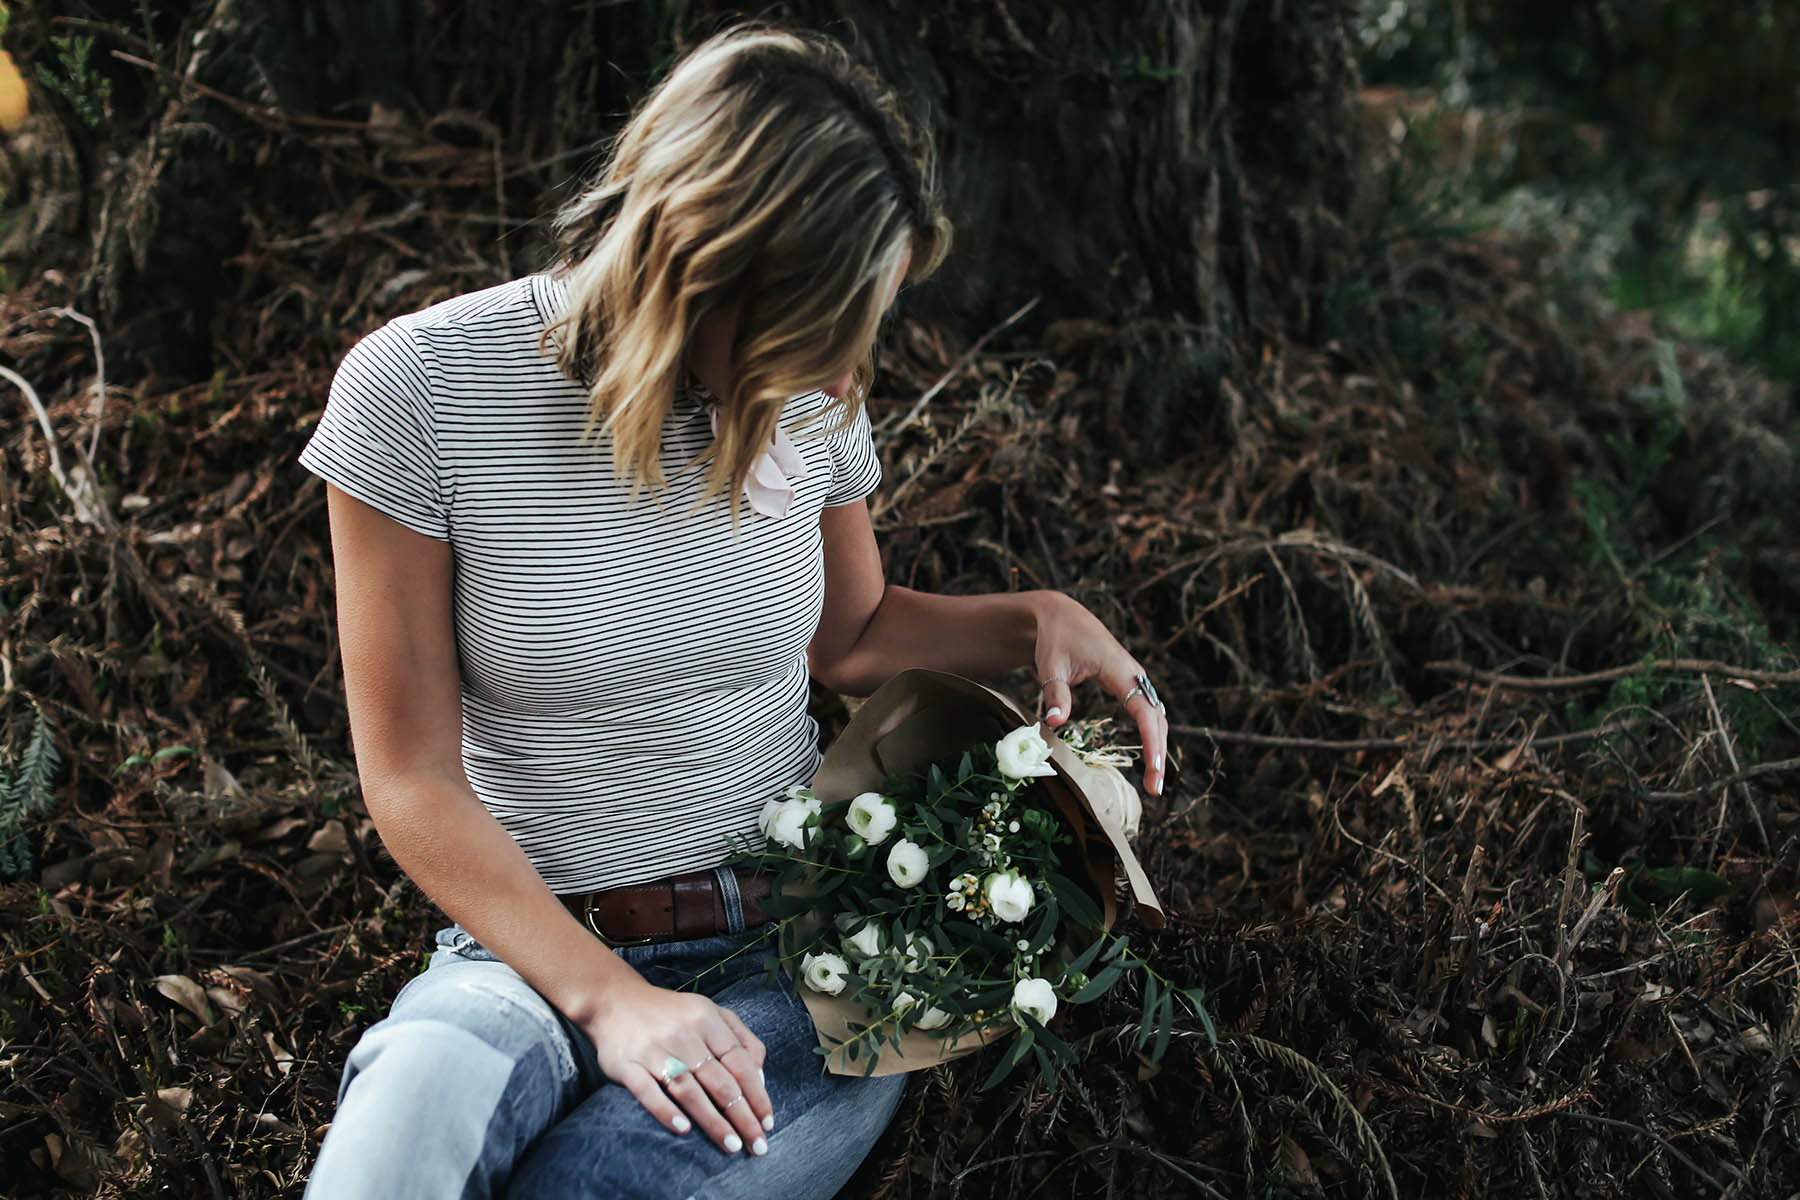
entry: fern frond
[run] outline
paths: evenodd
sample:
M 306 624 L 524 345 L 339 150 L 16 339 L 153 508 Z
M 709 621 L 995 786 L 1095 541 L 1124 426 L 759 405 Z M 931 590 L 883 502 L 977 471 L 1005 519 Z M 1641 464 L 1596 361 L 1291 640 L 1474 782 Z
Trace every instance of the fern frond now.
M 42 710 L 38 709 L 23 751 L 17 758 L 15 767 L 9 770 L 5 762 L 0 762 L 0 878 L 18 878 L 31 870 L 32 858 L 25 832 L 26 823 L 49 809 L 54 799 L 53 782 L 61 757 L 54 744 L 53 729 Z

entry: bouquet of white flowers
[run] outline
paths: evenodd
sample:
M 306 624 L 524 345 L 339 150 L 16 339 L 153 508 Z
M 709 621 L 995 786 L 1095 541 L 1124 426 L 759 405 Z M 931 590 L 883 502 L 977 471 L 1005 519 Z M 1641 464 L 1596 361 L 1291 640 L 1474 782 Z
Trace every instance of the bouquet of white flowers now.
M 1160 1058 L 1180 996 L 1206 1022 L 1199 989 L 1176 989 L 1109 931 L 1114 919 L 1118 867 L 1149 924 L 1161 925 L 1162 913 L 1126 840 L 1125 820 L 1135 825 L 1136 795 L 1108 759 L 1090 766 L 1053 735 L 1046 737 L 1003 697 L 959 676 L 909 670 L 867 700 L 832 747 L 811 785 L 768 801 L 762 813 L 763 848 L 743 847 L 738 860 L 776 874 L 775 897 L 764 907 L 783 920 L 782 957 L 770 966 L 791 971 L 814 1019 L 829 1068 L 840 1073 L 890 1073 L 931 1066 L 1016 1031 L 1021 1036 L 988 1079 L 991 1085 L 1033 1053 L 1047 1080 L 1074 1052 L 1046 1027 L 1061 1005 L 1095 1001 L 1130 971 L 1145 976 L 1145 1010 L 1139 1038 Z

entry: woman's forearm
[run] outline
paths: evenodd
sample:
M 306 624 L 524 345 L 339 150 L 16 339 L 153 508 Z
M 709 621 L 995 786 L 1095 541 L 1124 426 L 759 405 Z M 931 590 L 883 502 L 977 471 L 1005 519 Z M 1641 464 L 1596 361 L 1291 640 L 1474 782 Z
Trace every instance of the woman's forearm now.
M 385 844 L 399 865 L 440 908 L 574 1021 L 583 1021 L 603 1007 L 605 994 L 622 983 L 641 982 L 641 977 L 578 922 L 549 889 L 514 840 L 462 780 L 411 777 L 365 788 L 365 799 Z
M 848 695 L 867 696 L 901 670 L 920 667 L 942 670 L 976 678 L 988 678 L 1033 665 L 1039 620 L 1049 607 L 1071 601 L 1053 590 L 959 596 L 926 593 L 889 584 L 868 624 L 840 660 L 817 674 L 829 686 Z

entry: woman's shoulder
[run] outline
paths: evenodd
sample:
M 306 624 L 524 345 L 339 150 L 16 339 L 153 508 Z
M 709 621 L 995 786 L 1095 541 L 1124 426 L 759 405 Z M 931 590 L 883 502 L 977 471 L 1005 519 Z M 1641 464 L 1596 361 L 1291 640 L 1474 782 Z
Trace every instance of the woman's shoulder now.
M 551 284 L 547 275 L 528 275 L 509 281 L 444 299 L 417 311 L 394 318 L 390 323 L 405 328 L 416 335 L 443 333 L 474 335 L 484 332 L 515 332 L 522 329 L 541 330 L 546 321 Z

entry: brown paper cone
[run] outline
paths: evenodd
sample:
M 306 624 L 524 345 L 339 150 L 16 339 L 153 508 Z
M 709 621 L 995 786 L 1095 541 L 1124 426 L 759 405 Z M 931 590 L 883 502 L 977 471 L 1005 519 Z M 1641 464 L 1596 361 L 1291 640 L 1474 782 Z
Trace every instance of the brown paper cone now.
M 859 793 L 878 789 L 890 773 L 924 770 L 930 763 L 950 759 L 979 742 L 994 742 L 1031 720 L 1005 697 L 973 681 L 948 673 L 914 668 L 895 676 L 860 707 L 843 732 L 828 750 L 810 786 L 822 805 L 822 819 L 829 820 Z M 1092 772 L 1058 737 L 1040 728 L 1049 744 L 1055 775 L 1041 779 L 1076 838 L 1075 850 L 1102 906 L 1108 929 L 1116 917 L 1115 864 L 1120 864 L 1145 924 L 1159 928 L 1165 919 L 1149 881 L 1121 831 L 1098 818 L 1082 787 Z M 1016 1029 L 1010 1022 L 944 1039 L 915 1029 L 901 1035 L 899 1047 L 882 1046 L 871 1073 L 865 1060 L 849 1061 L 838 1044 L 850 1038 L 850 1022 L 868 1023 L 871 1015 L 854 999 L 829 996 L 811 990 L 800 980 L 796 954 L 784 961 L 814 1021 L 830 1072 L 849 1075 L 899 1073 L 928 1067 L 968 1054 Z

